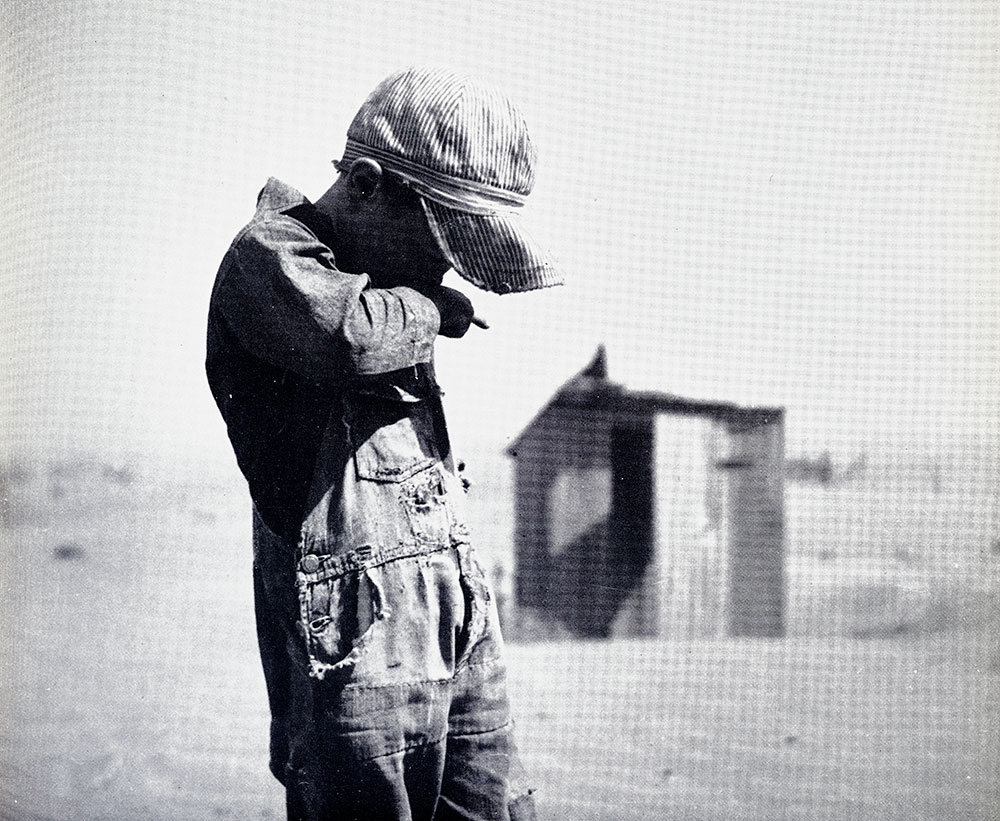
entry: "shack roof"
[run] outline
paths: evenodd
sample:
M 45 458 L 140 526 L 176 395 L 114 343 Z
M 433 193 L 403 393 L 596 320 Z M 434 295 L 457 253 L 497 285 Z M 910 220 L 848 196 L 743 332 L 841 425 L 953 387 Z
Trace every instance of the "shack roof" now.
M 505 450 L 507 455 L 515 457 L 525 437 L 550 413 L 570 408 L 617 413 L 633 416 L 652 416 L 662 413 L 705 416 L 741 427 L 751 428 L 779 421 L 783 418 L 784 409 L 780 407 L 748 407 L 729 402 L 697 400 L 659 391 L 631 390 L 608 378 L 605 346 L 600 345 L 590 363 L 562 386 Z

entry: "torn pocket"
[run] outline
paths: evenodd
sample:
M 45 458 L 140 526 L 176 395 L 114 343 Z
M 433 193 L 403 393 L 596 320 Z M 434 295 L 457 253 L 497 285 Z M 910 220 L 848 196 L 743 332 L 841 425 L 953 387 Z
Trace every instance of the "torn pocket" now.
M 305 638 L 309 659 L 311 676 L 320 679 L 333 672 L 345 672 L 354 668 L 362 657 L 379 622 L 389 615 L 384 599 L 380 569 L 376 567 L 342 572 L 324 571 L 323 563 L 331 557 L 308 554 L 300 563 L 297 579 L 300 602 L 301 631 Z

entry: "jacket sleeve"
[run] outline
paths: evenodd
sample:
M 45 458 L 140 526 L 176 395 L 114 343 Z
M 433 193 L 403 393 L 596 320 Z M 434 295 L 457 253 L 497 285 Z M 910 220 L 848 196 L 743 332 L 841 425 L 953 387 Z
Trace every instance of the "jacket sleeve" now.
M 430 361 L 441 319 L 434 303 L 412 288 L 374 289 L 367 275 L 348 274 L 337 269 L 331 251 L 297 221 L 279 215 L 250 228 L 234 242 L 219 272 L 212 302 L 241 344 L 258 358 L 320 382 L 347 371 L 359 374 L 379 374 Z

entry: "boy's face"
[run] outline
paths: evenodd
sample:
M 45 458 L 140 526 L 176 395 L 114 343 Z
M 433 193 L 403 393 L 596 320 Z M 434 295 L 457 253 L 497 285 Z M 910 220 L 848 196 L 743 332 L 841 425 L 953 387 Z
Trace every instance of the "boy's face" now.
M 357 240 L 357 249 L 364 264 L 362 270 L 370 276 L 376 287 L 393 287 L 399 285 L 409 285 L 418 289 L 440 285 L 444 275 L 451 266 L 444 256 L 431 230 L 419 196 L 403 186 L 389 182 L 381 184 L 369 201 L 364 215 L 362 229 Z

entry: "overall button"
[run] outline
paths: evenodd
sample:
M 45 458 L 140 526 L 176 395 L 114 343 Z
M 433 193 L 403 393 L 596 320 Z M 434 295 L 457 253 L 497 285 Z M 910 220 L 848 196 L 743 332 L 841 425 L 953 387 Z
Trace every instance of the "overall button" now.
M 313 573 L 320 569 L 322 562 L 319 556 L 312 554 L 310 554 L 303 557 L 300 563 L 300 569 L 306 573 Z

